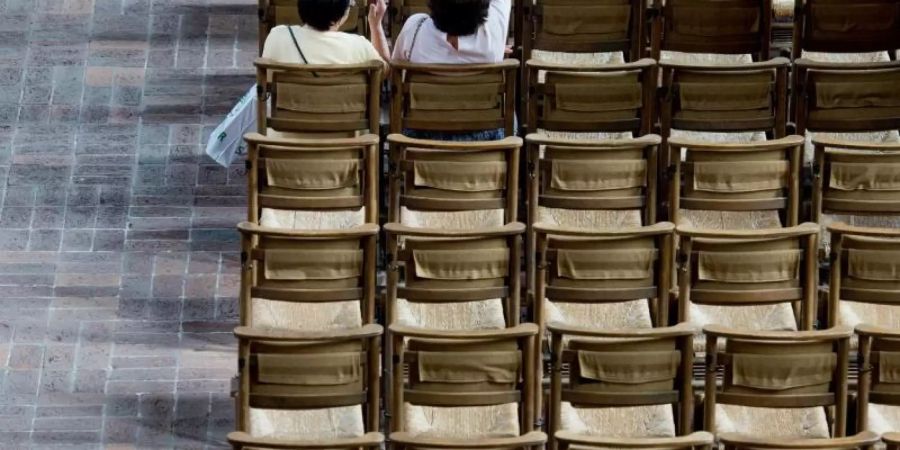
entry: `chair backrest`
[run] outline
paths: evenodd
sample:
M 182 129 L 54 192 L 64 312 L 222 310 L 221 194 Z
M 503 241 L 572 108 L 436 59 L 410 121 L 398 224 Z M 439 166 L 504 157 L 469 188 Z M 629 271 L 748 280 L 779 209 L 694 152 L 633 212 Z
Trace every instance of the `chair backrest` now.
M 775 331 L 765 332 L 739 331 L 713 325 L 703 328 L 706 336 L 705 415 L 704 430 L 716 431 L 716 404 L 722 404 L 766 408 L 793 408 L 834 407 L 834 425 L 832 433 L 834 437 L 843 437 L 846 431 L 849 351 L 851 328 L 834 328 L 816 331 Z M 797 424 L 799 436 L 803 424 Z M 720 345 L 720 340 L 724 340 L 724 350 Z M 716 382 L 721 375 L 721 384 Z
M 870 215 L 900 216 L 900 184 L 896 181 L 900 173 L 900 144 L 881 144 L 848 142 L 816 137 L 813 141 L 815 151 L 813 171 L 814 183 L 812 206 L 813 220 L 821 223 L 823 214 L 837 214 L 857 216 Z
M 705 230 L 682 226 L 677 227 L 680 244 L 678 259 L 679 269 L 679 322 L 688 321 L 688 302 L 704 305 L 739 306 L 800 303 L 798 327 L 805 330 L 812 329 L 815 315 L 818 280 L 818 247 L 819 225 L 810 223 L 805 223 L 794 227 L 778 229 L 721 231 Z
M 884 51 L 893 51 L 900 47 L 900 0 L 806 0 L 798 3 L 795 9 L 794 28 L 793 55 L 795 59 L 800 58 L 803 51 L 843 53 L 858 53 Z
M 392 62 L 392 78 L 391 133 L 402 133 L 404 129 L 441 132 L 469 132 L 504 128 L 505 136 L 515 136 L 515 90 L 519 61 L 510 59 L 496 64 L 414 64 L 402 62 Z
M 743 144 L 704 143 L 677 138 L 667 140 L 670 181 L 669 189 L 672 221 L 680 225 L 680 210 L 729 211 L 778 211 L 782 216 L 782 225 L 793 226 L 798 224 L 800 197 L 800 179 L 804 138 L 800 136 L 790 136 L 781 139 Z M 682 148 L 686 150 L 682 162 Z
M 253 434 L 250 417 L 251 409 L 296 411 L 355 406 L 363 406 L 366 431 L 378 431 L 380 415 L 379 403 L 380 365 L 380 340 L 383 330 L 380 325 L 370 324 L 359 328 L 315 333 L 295 333 L 238 326 L 234 331 L 239 341 L 238 430 Z
M 259 133 L 268 134 L 269 130 L 307 137 L 350 137 L 366 133 L 378 134 L 380 118 L 380 98 L 384 64 L 379 61 L 350 65 L 313 65 L 281 63 L 268 59 L 261 58 L 256 61 L 258 102 L 257 107 L 257 128 Z
M 607 408 L 644 406 L 669 404 L 682 411 L 677 434 L 688 434 L 692 429 L 693 399 L 692 383 L 693 375 L 693 350 L 692 337 L 696 331 L 684 324 L 673 327 L 642 330 L 592 330 L 579 335 L 550 323 L 552 372 L 550 399 L 550 436 L 561 430 L 561 411 L 563 401 L 579 408 Z M 568 367 L 568 380 L 563 382 L 563 365 Z M 603 434 L 610 430 L 588 430 L 590 434 Z M 571 338 L 564 344 L 563 337 Z
M 664 223 L 633 229 L 597 230 L 560 228 L 539 223 L 533 226 L 537 236 L 537 263 L 538 271 L 535 283 L 535 298 L 564 303 L 613 303 L 649 299 L 656 306 L 650 310 L 658 313 L 653 323 L 661 327 L 668 324 L 668 297 L 671 286 L 672 265 L 674 248 L 674 224 Z M 544 301 L 536 301 L 534 305 L 536 322 L 543 327 L 547 323 Z
M 663 92 L 660 109 L 660 125 L 664 139 L 671 135 L 671 129 L 712 132 L 766 131 L 771 137 L 780 138 L 786 135 L 789 60 L 783 58 L 776 58 L 769 61 L 739 65 L 695 66 L 676 63 L 661 63 Z
M 531 50 L 571 53 L 622 52 L 628 60 L 635 61 L 641 57 L 644 52 L 644 41 L 646 0 L 536 0 L 532 6 L 526 6 L 526 13 L 524 37 L 524 59 L 531 59 Z
M 880 441 L 879 436 L 875 433 L 868 431 L 863 431 L 854 436 L 835 438 L 816 438 L 792 440 L 786 441 L 781 438 L 759 438 L 737 433 L 724 433 L 718 434 L 717 438 L 725 450 L 782 450 L 786 449 L 795 450 L 874 450 Z
M 365 223 L 378 223 L 378 137 L 374 135 L 343 139 L 278 139 L 252 133 L 245 136 L 248 147 L 247 161 L 248 195 L 248 221 L 258 224 L 265 209 L 297 211 L 322 211 L 363 210 Z
M 337 328 L 375 322 L 376 284 L 376 238 L 379 229 L 376 224 L 366 224 L 347 230 L 301 231 L 266 228 L 244 222 L 237 226 L 242 236 L 242 268 L 240 303 L 242 325 L 260 328 L 307 328 L 312 325 L 317 329 Z M 324 317 L 311 317 L 305 326 L 291 322 L 297 316 L 280 318 L 277 313 L 263 320 L 270 323 L 257 323 L 255 319 L 263 317 L 256 309 L 282 311 L 285 316 L 291 305 L 335 305 L 344 302 L 359 302 L 356 311 L 341 309 L 331 313 L 342 316 L 327 323 Z M 314 309 L 304 311 L 312 316 Z
M 397 298 L 412 303 L 463 303 L 500 299 L 503 307 L 505 326 L 513 326 L 519 323 L 521 281 L 520 276 L 522 235 L 525 229 L 522 223 L 511 223 L 501 227 L 466 231 L 411 228 L 395 223 L 385 224 L 387 245 L 390 255 L 387 283 L 386 320 L 388 324 L 395 323 Z
M 637 136 L 650 133 L 655 121 L 654 113 L 657 79 L 655 71 L 656 65 L 652 59 L 643 59 L 632 63 L 605 65 L 563 65 L 530 60 L 526 63 L 528 102 L 528 128 L 532 133 L 540 130 L 556 132 L 630 132 Z M 576 14 L 579 10 L 574 7 L 569 7 Z
M 659 59 L 661 51 L 673 51 L 691 53 L 726 54 L 752 54 L 757 61 L 768 59 L 772 28 L 772 0 L 654 0 L 655 9 L 660 12 L 654 24 L 652 39 L 652 57 Z
M 800 59 L 795 62 L 794 79 L 794 101 L 798 134 L 804 134 L 806 130 L 828 132 L 857 132 L 895 130 L 900 128 L 900 62 L 856 64 L 837 64 L 821 63 Z
M 900 386 L 896 375 L 900 369 L 900 334 L 896 329 L 879 327 L 867 324 L 863 324 L 856 327 L 856 332 L 859 336 L 858 359 L 860 369 L 859 373 L 857 409 L 857 425 L 860 430 L 870 429 L 868 419 L 870 403 L 882 405 L 900 406 Z
M 265 40 L 272 28 L 279 25 L 293 25 L 302 24 L 298 10 L 298 0 L 259 0 L 259 31 L 260 53 L 261 55 Z M 367 2 L 363 0 L 352 0 L 347 19 L 341 27 L 341 31 L 363 35 L 367 33 L 366 23 Z
M 415 211 L 452 212 L 495 210 L 503 210 L 503 224 L 517 220 L 519 163 L 522 138 L 510 137 L 497 141 L 461 142 L 422 140 L 410 138 L 397 134 L 387 136 L 390 147 L 389 221 L 400 222 L 402 208 Z

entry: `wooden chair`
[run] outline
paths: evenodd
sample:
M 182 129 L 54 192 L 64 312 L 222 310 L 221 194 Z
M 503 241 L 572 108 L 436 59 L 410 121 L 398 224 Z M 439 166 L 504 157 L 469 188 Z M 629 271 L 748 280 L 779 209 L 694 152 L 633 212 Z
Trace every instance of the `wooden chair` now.
M 783 443 L 791 439 L 845 437 L 847 412 L 849 341 L 853 330 L 845 327 L 816 331 L 742 331 L 716 325 L 704 327 L 706 338 L 706 364 L 704 410 L 704 429 L 715 433 L 740 432 L 761 439 L 773 439 Z M 756 423 L 733 423 L 727 428 L 716 422 L 718 411 L 722 406 L 755 408 L 759 411 L 786 410 L 801 411 L 805 409 L 834 408 L 830 436 L 825 423 L 819 432 L 826 435 L 816 435 L 816 429 L 806 429 L 810 424 L 791 423 L 791 418 L 782 416 L 779 423 L 761 420 Z M 721 373 L 721 384 L 716 383 Z M 720 340 L 724 340 L 724 346 L 720 346 Z
M 857 425 L 860 429 L 883 433 L 896 433 L 900 426 L 897 420 L 897 409 L 900 405 L 900 394 L 898 394 L 896 379 L 897 368 L 896 357 L 900 348 L 900 331 L 895 327 L 886 327 L 869 324 L 861 324 L 856 327 L 856 332 L 859 337 L 858 361 L 860 365 L 857 406 Z M 897 441 L 895 436 L 893 439 L 884 439 L 891 449 L 892 440 Z
M 799 224 L 800 184 L 804 138 L 800 136 L 791 136 L 775 140 L 741 144 L 698 142 L 680 138 L 669 138 L 668 143 L 670 184 L 668 191 L 670 195 L 671 217 L 676 224 L 688 224 L 700 228 L 734 229 L 747 225 L 728 219 L 745 214 L 756 216 L 750 225 L 759 225 L 763 228 L 790 227 Z M 722 219 L 720 224 L 714 223 L 713 218 Z
M 551 449 L 567 448 L 571 445 L 589 445 L 593 447 L 624 448 L 617 445 L 603 445 L 610 442 L 609 437 L 629 436 L 638 444 L 641 437 L 658 445 L 652 448 L 689 448 L 693 446 L 711 444 L 710 436 L 690 436 L 686 438 L 652 439 L 655 435 L 648 435 L 649 420 L 637 425 L 629 413 L 644 407 L 664 406 L 673 408 L 672 418 L 663 419 L 679 437 L 691 433 L 694 412 L 692 382 L 693 353 L 692 338 L 696 331 L 685 324 L 669 328 L 616 330 L 599 327 L 576 327 L 550 322 L 552 371 L 549 432 L 552 437 Z M 610 417 L 603 421 L 603 429 L 588 429 L 586 433 L 567 429 L 562 412 L 566 402 L 575 414 L 581 409 L 604 410 Z M 563 383 L 563 366 L 568 366 L 567 382 Z M 626 415 L 624 420 L 617 422 L 616 415 Z
M 388 135 L 390 151 L 389 199 L 388 220 L 412 226 L 455 229 L 493 227 L 516 221 L 518 213 L 518 190 L 521 138 L 510 137 L 497 141 L 463 142 L 420 140 L 406 137 L 400 134 Z
M 862 432 L 854 436 L 838 438 L 822 439 L 801 439 L 795 440 L 773 439 L 765 439 L 734 433 L 723 433 L 718 436 L 720 443 L 724 446 L 724 450 L 874 450 L 880 441 L 878 434 L 867 432 Z
M 264 43 L 271 29 L 279 25 L 293 25 L 302 24 L 299 14 L 296 0 L 258 0 L 259 28 L 259 50 L 262 55 Z M 367 2 L 363 0 L 352 0 L 347 19 L 341 27 L 341 31 L 365 35 L 367 31 Z
M 242 264 L 240 302 L 240 324 L 257 329 L 280 329 L 313 330 L 357 327 L 375 322 L 376 294 L 376 238 L 379 228 L 374 224 L 366 224 L 350 229 L 301 231 L 261 227 L 251 223 L 243 222 L 237 225 L 242 237 Z
M 260 58 L 255 63 L 257 70 L 257 123 L 258 133 L 266 135 L 272 134 L 290 137 L 351 137 L 367 133 L 378 134 L 380 125 L 380 98 L 384 64 L 378 60 L 352 65 L 314 65 L 281 63 L 270 59 Z
M 768 59 L 772 29 L 772 0 L 653 0 L 653 9 L 658 13 L 653 25 L 651 41 L 651 56 L 659 61 L 662 50 L 690 53 L 723 54 L 751 54 L 756 62 Z
M 534 429 L 535 406 L 534 379 L 535 339 L 539 328 L 533 324 L 523 324 L 512 328 L 496 330 L 441 331 L 407 327 L 393 323 L 390 328 L 396 355 L 392 360 L 394 374 L 402 374 L 393 378 L 390 407 L 391 427 L 390 440 L 394 448 L 484 449 L 493 448 L 543 449 L 547 435 Z M 431 417 L 428 424 L 416 425 L 415 416 L 422 410 Z M 408 371 L 407 380 L 401 375 Z
M 378 222 L 378 136 L 371 135 L 342 139 L 295 139 L 275 138 L 251 132 L 244 137 L 248 145 L 247 164 L 248 194 L 248 221 L 272 228 L 321 229 L 348 228 L 362 224 Z
M 691 323 L 699 327 L 714 324 L 757 330 L 811 330 L 814 323 L 818 282 L 818 261 L 817 256 L 819 229 L 817 224 L 805 223 L 795 227 L 761 230 L 704 230 L 679 225 L 676 230 L 680 240 L 678 256 L 679 312 L 678 321 Z
M 379 430 L 380 340 L 383 330 L 379 324 L 369 324 L 356 329 L 317 331 L 270 330 L 251 327 L 236 327 L 235 332 L 239 342 L 240 387 L 238 393 L 238 432 L 229 433 L 228 438 L 234 449 L 283 448 L 379 448 L 385 441 Z
M 824 63 L 799 59 L 795 61 L 794 80 L 794 102 L 796 114 L 797 134 L 805 134 L 807 130 L 817 132 L 833 132 L 846 133 L 879 131 L 900 129 L 900 62 L 846 64 Z
M 509 59 L 497 64 L 465 64 L 461 65 L 443 64 L 416 64 L 393 61 L 391 75 L 392 95 L 390 131 L 394 133 L 403 133 L 406 129 L 427 132 L 460 133 L 499 129 L 503 129 L 506 137 L 515 136 L 516 77 L 519 64 L 517 60 Z
M 558 64 L 529 59 L 526 64 L 526 79 L 524 92 L 528 92 L 528 130 L 532 133 L 599 133 L 630 132 L 635 137 L 651 133 L 656 120 L 654 111 L 657 81 L 655 60 L 645 59 L 625 64 L 592 65 Z M 580 10 L 573 7 L 569 7 L 573 13 Z
M 553 138 L 540 134 L 531 134 L 526 137 L 528 163 L 527 197 L 529 230 L 526 239 L 527 271 L 526 283 L 530 292 L 534 293 L 535 259 L 535 239 L 534 224 L 541 222 L 562 227 L 594 229 L 619 228 L 632 228 L 656 223 L 657 172 L 659 136 L 648 135 L 633 139 L 607 140 Z
M 900 46 L 900 0 L 798 0 L 795 7 L 793 41 L 793 59 L 800 59 L 803 51 L 834 53 L 858 53 L 887 51 L 892 55 L 890 59 L 895 59 L 894 51 Z
M 591 447 L 625 449 L 662 450 L 701 450 L 710 449 L 714 443 L 714 438 L 712 434 L 705 432 L 695 432 L 687 436 L 667 438 L 611 438 L 574 433 L 566 431 L 558 431 L 555 436 L 558 441 L 558 450 L 568 450 L 574 446 L 574 448 Z

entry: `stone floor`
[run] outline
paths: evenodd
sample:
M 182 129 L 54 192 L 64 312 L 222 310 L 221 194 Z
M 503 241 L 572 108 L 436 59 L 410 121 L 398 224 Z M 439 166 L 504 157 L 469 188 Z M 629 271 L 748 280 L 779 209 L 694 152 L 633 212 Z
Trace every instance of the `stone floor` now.
M 245 183 L 242 164 L 223 169 L 202 153 L 206 136 L 252 82 L 252 62 L 256 53 L 256 0 L 0 0 L 0 448 L 221 448 L 234 423 L 228 383 L 236 367 L 231 329 L 235 323 L 238 270 L 236 223 L 244 216 Z

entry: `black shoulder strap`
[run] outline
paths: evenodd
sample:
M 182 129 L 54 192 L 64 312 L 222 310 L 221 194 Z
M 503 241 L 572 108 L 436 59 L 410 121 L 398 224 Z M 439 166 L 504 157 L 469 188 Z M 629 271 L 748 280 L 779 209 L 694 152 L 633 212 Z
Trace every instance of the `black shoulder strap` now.
M 431 16 L 426 16 L 421 19 L 418 23 L 415 30 L 409 49 L 407 53 L 407 60 L 411 60 L 413 50 L 415 46 L 419 32 L 422 26 Z
M 309 64 L 309 63 L 301 49 L 294 33 L 290 25 L 286 25 L 288 30 L 291 38 L 304 64 Z M 314 78 L 319 76 L 313 71 Z

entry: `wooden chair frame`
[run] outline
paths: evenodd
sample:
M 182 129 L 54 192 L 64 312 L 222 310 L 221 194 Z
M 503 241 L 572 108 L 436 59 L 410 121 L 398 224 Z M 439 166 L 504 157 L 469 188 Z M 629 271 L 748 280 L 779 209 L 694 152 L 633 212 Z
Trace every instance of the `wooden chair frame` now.
M 697 297 L 713 300 L 727 295 L 729 304 L 747 305 L 789 302 L 793 304 L 799 330 L 812 330 L 815 321 L 818 282 L 818 251 L 819 225 L 811 223 L 805 223 L 795 227 L 763 230 L 703 230 L 686 226 L 677 226 L 676 233 L 680 239 L 680 247 L 678 253 L 678 322 L 688 322 L 687 311 L 688 302 Z M 803 261 L 800 271 L 801 286 L 797 290 L 801 292 L 795 297 L 794 289 L 783 289 L 748 291 L 723 291 L 719 290 L 702 292 L 693 288 L 695 273 L 692 262 L 695 241 L 710 241 L 736 243 L 771 241 L 796 240 L 801 244 Z
M 311 84 L 340 87 L 339 83 L 329 84 L 325 82 L 330 76 L 349 75 L 364 75 L 367 80 L 366 114 L 364 119 L 345 119 L 325 121 L 318 121 L 313 119 L 289 120 L 300 128 L 285 130 L 289 132 L 299 132 L 312 134 L 321 133 L 345 133 L 349 136 L 365 133 L 377 134 L 380 130 L 381 108 L 381 89 L 385 66 L 381 61 L 370 61 L 365 63 L 348 65 L 295 64 L 278 62 L 267 58 L 258 58 L 254 64 L 257 69 L 257 132 L 266 135 L 270 127 L 285 121 L 270 120 L 269 99 L 274 104 L 277 99 L 277 86 L 272 79 L 275 74 L 284 73 L 295 75 L 310 76 Z
M 558 64 L 529 59 L 525 64 L 523 91 L 527 96 L 527 117 L 529 133 L 536 133 L 540 129 L 548 131 L 577 132 L 618 132 L 631 131 L 635 137 L 650 134 L 655 124 L 655 100 L 658 78 L 656 71 L 656 60 L 646 58 L 625 64 L 579 65 Z M 547 94 L 551 92 L 552 87 L 538 81 L 540 72 L 555 72 L 571 74 L 598 75 L 637 72 L 642 91 L 641 107 L 638 116 L 630 119 L 616 119 L 581 122 L 569 122 L 551 121 L 543 119 L 542 108 Z
M 282 449 L 291 448 L 344 448 L 356 446 L 370 448 L 376 448 L 384 442 L 384 436 L 377 432 L 380 421 L 380 342 L 383 332 L 383 326 L 376 324 L 368 324 L 356 329 L 307 332 L 288 330 L 268 330 L 241 326 L 236 328 L 234 332 L 239 341 L 239 354 L 240 388 L 238 392 L 238 407 L 237 415 L 239 432 L 229 434 L 228 439 L 234 448 L 242 448 L 246 447 Z M 299 403 L 311 409 L 355 405 L 359 404 L 364 407 L 365 425 L 368 433 L 360 437 L 322 441 L 305 441 L 286 439 L 253 437 L 246 432 L 249 428 L 251 369 L 255 365 L 251 352 L 251 346 L 254 342 L 270 344 L 294 344 L 362 342 L 366 356 L 366 368 L 361 392 L 357 394 L 322 394 L 291 396 L 292 403 Z
M 694 53 L 735 54 L 751 54 L 755 61 L 763 61 L 769 58 L 772 33 L 772 21 L 773 17 L 772 0 L 759 0 L 755 1 L 760 8 L 758 30 L 752 33 L 758 34 L 754 43 L 743 43 L 723 44 L 712 37 L 694 42 L 669 42 L 666 38 L 666 29 L 674 14 L 674 9 L 680 7 L 679 3 L 695 7 L 699 4 L 706 8 L 712 8 L 710 2 L 659 0 L 653 0 L 652 7 L 655 16 L 652 24 L 651 39 L 651 57 L 659 61 L 662 50 Z M 744 1 L 745 5 L 752 2 Z
M 293 23 L 282 23 L 277 21 L 275 9 L 277 7 L 292 6 L 296 9 L 297 0 L 258 0 L 259 34 L 259 54 L 262 55 L 265 41 L 272 28 L 278 25 L 296 25 Z M 358 34 L 364 35 L 368 33 L 367 26 L 367 3 L 361 0 L 354 0 L 351 5 L 349 14 L 356 14 L 356 29 L 349 29 L 346 23 L 341 31 L 354 31 Z
M 587 444 L 593 446 L 607 446 L 600 443 L 616 444 L 615 448 L 628 444 L 643 444 L 646 448 L 655 443 L 654 448 L 686 448 L 710 445 L 711 435 L 689 435 L 693 428 L 694 398 L 692 385 L 694 357 L 692 339 L 696 330 L 686 324 L 681 324 L 671 327 L 647 329 L 609 330 L 590 329 L 551 323 L 547 327 L 551 333 L 551 375 L 549 431 L 552 437 L 551 449 L 566 449 L 572 444 Z M 675 387 L 674 392 L 589 392 L 573 389 L 573 372 L 569 370 L 568 383 L 564 389 L 562 380 L 563 364 L 568 363 L 572 367 L 571 355 L 566 355 L 562 336 L 580 337 L 591 339 L 619 339 L 639 342 L 662 341 L 676 341 L 675 345 L 681 356 L 678 373 L 674 381 Z M 649 438 L 620 441 L 616 439 L 590 436 L 582 436 L 561 429 L 561 404 L 567 398 L 578 398 L 579 402 L 598 407 L 615 407 L 672 404 L 679 411 L 677 431 L 681 438 L 667 439 Z
M 892 351 L 897 348 L 900 341 L 900 332 L 896 329 L 864 324 L 856 326 L 856 333 L 859 337 L 858 358 L 860 368 L 859 372 L 857 406 L 857 428 L 862 429 L 868 429 L 868 407 L 870 403 L 882 404 L 894 406 L 900 405 L 900 395 L 893 392 L 880 392 L 874 388 L 875 382 L 873 374 L 879 370 L 881 362 L 877 354 L 880 346 Z M 900 435 L 893 433 L 890 437 L 886 435 L 885 440 L 889 448 L 900 444 Z M 889 234 L 894 237 L 900 236 L 897 230 L 882 230 L 882 235 Z
M 886 433 L 882 436 L 882 440 L 886 445 L 886 450 L 900 450 L 900 433 Z
M 700 431 L 684 436 L 669 438 L 610 438 L 579 434 L 566 431 L 559 431 L 555 434 L 555 438 L 558 442 L 558 450 L 568 450 L 572 445 L 623 449 L 666 450 L 712 450 L 714 443 L 714 438 L 711 433 Z
M 846 118 L 838 118 L 815 120 L 811 117 L 810 110 L 815 97 L 813 82 L 810 75 L 819 72 L 836 76 L 887 73 L 897 73 L 900 78 L 900 62 L 896 61 L 886 62 L 845 64 L 817 62 L 805 59 L 796 59 L 794 63 L 792 95 L 797 134 L 804 135 L 807 130 L 829 132 L 868 132 L 900 129 L 900 113 L 896 117 L 876 118 L 859 118 L 852 115 Z
M 515 136 L 516 83 L 519 60 L 507 59 L 500 63 L 494 64 L 417 64 L 399 61 L 392 62 L 390 78 L 392 91 L 390 118 L 390 133 L 403 133 L 404 128 L 429 131 L 460 132 L 503 128 L 507 137 Z M 419 119 L 412 121 L 406 117 L 405 111 L 409 98 L 409 85 L 406 80 L 410 74 L 431 75 L 436 74 L 453 76 L 455 81 L 464 81 L 467 75 L 478 74 L 499 74 L 504 78 L 503 92 L 498 92 L 502 97 L 502 120 L 482 126 L 483 122 L 475 121 L 449 122 L 438 120 Z
M 778 210 L 784 218 L 784 224 L 789 227 L 798 225 L 801 193 L 800 189 L 804 140 L 803 136 L 789 136 L 780 139 L 742 144 L 700 142 L 679 138 L 670 138 L 667 143 L 667 158 L 671 165 L 666 172 L 670 174 L 668 190 L 669 194 L 670 216 L 675 224 L 680 223 L 680 209 L 688 209 L 729 211 L 745 211 Z M 784 158 L 789 164 L 787 184 L 784 197 L 764 199 L 723 198 L 719 199 L 697 197 L 693 199 L 685 189 L 688 181 L 682 179 L 686 171 L 685 166 L 691 167 L 692 163 L 682 161 L 681 152 L 684 147 L 689 153 L 694 152 L 721 156 L 724 160 L 733 155 L 741 155 L 764 154 L 772 151 L 784 150 Z M 723 197 L 729 194 L 723 192 Z
M 825 330 L 809 331 L 740 331 L 716 325 L 710 325 L 703 328 L 706 339 L 706 358 L 704 412 L 704 430 L 716 430 L 715 406 L 719 403 L 756 407 L 783 408 L 824 407 L 831 406 L 835 407 L 833 437 L 840 438 L 846 435 L 848 391 L 849 342 L 852 331 L 849 327 L 838 327 Z M 787 344 L 820 343 L 832 342 L 837 359 L 831 383 L 831 391 L 826 394 L 784 394 L 769 396 L 725 392 L 716 384 L 721 359 L 725 365 L 731 361 L 731 355 L 719 350 L 719 339 L 738 340 L 744 343 L 783 343 Z M 784 440 L 772 441 L 783 445 Z
M 830 39 L 826 38 L 813 39 L 814 16 L 813 9 L 817 7 L 818 0 L 797 0 L 795 4 L 793 26 L 792 59 L 801 59 L 803 50 L 832 53 L 860 53 L 884 51 L 888 52 L 892 60 L 896 59 L 895 48 L 890 48 L 889 42 L 900 40 L 900 23 L 897 29 L 882 33 L 877 36 L 869 36 L 861 38 L 857 41 L 846 36 L 837 36 Z M 850 0 L 844 5 L 837 4 L 833 1 L 823 2 L 832 7 L 851 7 L 858 2 Z M 892 1 L 900 9 L 900 2 L 893 0 L 868 2 L 887 4 Z M 851 33 L 860 32 L 851 28 L 843 31 Z
M 718 437 L 725 450 L 820 450 L 824 449 L 833 450 L 874 450 L 875 446 L 880 440 L 877 434 L 870 432 L 861 432 L 855 436 L 825 439 L 803 439 L 795 440 L 773 439 L 762 439 L 735 433 L 722 433 Z
M 247 220 L 252 223 L 259 223 L 261 207 L 272 207 L 294 209 L 335 209 L 365 207 L 365 223 L 378 223 L 378 185 L 380 172 L 378 168 L 379 154 L 378 148 L 379 140 L 377 135 L 366 135 L 355 138 L 335 139 L 290 139 L 269 137 L 256 133 L 249 133 L 243 137 L 248 145 L 246 165 L 248 185 L 248 213 Z M 282 157 L 292 152 L 312 154 L 348 149 L 358 149 L 361 153 L 361 194 L 355 197 L 292 197 L 264 194 L 262 184 L 265 177 L 261 172 L 265 170 L 264 160 L 268 157 Z

